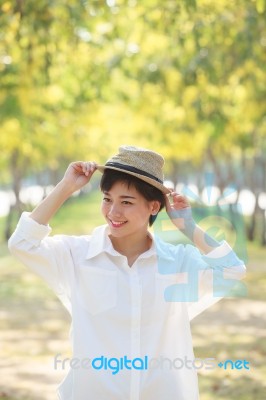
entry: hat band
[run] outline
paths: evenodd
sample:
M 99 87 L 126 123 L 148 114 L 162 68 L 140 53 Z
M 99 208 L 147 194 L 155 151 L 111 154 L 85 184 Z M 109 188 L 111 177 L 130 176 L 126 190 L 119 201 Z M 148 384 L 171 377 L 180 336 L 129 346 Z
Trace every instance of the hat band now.
M 108 166 L 112 167 L 116 167 L 127 171 L 136 173 L 150 178 L 162 184 L 163 184 L 163 181 L 156 177 L 151 174 L 131 166 L 125 165 L 115 162 L 107 162 L 105 165 L 105 167 L 109 167 Z

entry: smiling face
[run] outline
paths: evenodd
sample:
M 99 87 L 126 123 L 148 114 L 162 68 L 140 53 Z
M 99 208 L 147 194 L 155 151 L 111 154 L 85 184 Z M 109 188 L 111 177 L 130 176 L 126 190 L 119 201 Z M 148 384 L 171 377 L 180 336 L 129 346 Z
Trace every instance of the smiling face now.
M 128 185 L 124 182 L 116 181 L 108 191 L 103 191 L 103 199 L 101 209 L 102 213 L 106 220 L 109 226 L 111 234 L 115 237 L 119 237 L 128 236 L 134 234 L 146 234 L 150 215 L 159 211 L 160 207 L 160 203 L 157 200 L 151 201 L 146 200 L 136 189 L 133 185 Z

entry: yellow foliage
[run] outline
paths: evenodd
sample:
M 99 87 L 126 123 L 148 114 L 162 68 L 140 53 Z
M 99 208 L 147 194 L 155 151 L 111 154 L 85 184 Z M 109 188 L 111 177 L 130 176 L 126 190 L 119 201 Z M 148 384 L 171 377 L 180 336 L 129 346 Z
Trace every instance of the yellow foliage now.
M 167 68 L 164 72 L 164 77 L 166 84 L 167 91 L 172 95 L 174 95 L 179 92 L 178 91 L 180 88 L 182 84 L 182 75 L 177 69 L 173 68 Z
M 3 3 L 1 7 L 1 8 L 4 13 L 8 13 L 12 8 L 12 2 L 8 1 L 7 1 Z
M 163 2 L 148 0 L 140 2 L 118 2 L 116 7 L 110 7 L 104 2 L 64 2 L 27 2 L 22 2 L 24 14 L 15 13 L 12 1 L 3 0 L 1 7 L 0 28 L 4 33 L 0 48 L 1 93 L 0 98 L 0 144 L 7 154 L 16 148 L 21 155 L 40 167 L 48 164 L 52 166 L 59 165 L 59 159 L 66 162 L 76 158 L 88 158 L 104 162 L 122 143 L 134 144 L 152 148 L 163 153 L 167 159 L 199 163 L 207 157 L 205 153 L 210 143 L 218 158 L 228 153 L 237 158 L 243 145 L 252 147 L 248 140 L 250 132 L 256 131 L 262 138 L 265 134 L 265 104 L 263 100 L 266 86 L 263 35 L 265 24 L 262 13 L 264 9 L 264 0 L 245 1 L 236 3 L 229 0 L 201 0 L 192 12 L 182 4 L 172 1 Z
M 10 118 L 3 122 L 0 126 L 0 148 L 1 148 L 3 152 L 7 153 L 8 152 L 12 152 L 14 148 L 18 148 L 22 141 L 21 129 L 21 125 L 19 120 L 15 118 Z
M 61 86 L 54 84 L 55 85 L 50 85 L 45 88 L 44 95 L 44 99 L 46 103 L 51 105 L 56 104 L 63 100 L 65 95 L 63 90 Z

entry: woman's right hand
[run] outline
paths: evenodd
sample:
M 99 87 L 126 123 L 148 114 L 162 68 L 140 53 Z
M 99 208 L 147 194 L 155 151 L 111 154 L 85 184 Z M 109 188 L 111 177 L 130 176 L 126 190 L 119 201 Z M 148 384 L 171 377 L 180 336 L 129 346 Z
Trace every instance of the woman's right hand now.
M 91 161 L 87 162 L 82 161 L 78 161 L 76 162 L 72 162 L 68 167 L 66 171 L 62 180 L 62 182 L 66 184 L 71 192 L 73 193 L 78 190 L 80 189 L 84 186 L 90 181 L 91 177 L 97 168 L 97 164 L 95 162 Z

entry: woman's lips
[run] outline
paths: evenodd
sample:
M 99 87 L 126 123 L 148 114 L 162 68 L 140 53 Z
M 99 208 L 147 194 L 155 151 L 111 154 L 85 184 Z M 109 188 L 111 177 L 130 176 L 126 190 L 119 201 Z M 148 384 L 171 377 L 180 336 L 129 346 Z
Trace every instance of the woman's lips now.
M 114 221 L 109 219 L 110 223 L 111 223 L 112 227 L 117 228 L 118 228 L 124 225 L 127 221 L 119 221 L 121 222 L 117 221 Z

